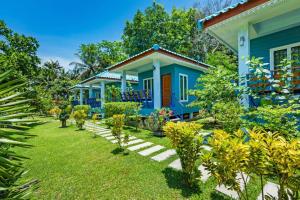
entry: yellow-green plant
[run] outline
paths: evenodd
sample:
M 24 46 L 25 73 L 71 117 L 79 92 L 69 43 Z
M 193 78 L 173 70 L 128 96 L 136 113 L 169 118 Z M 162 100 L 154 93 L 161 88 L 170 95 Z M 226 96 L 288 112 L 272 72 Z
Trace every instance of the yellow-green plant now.
M 280 187 L 278 195 L 280 199 L 287 199 L 288 192 L 286 192 L 287 186 L 289 185 L 289 181 L 296 177 L 297 170 L 300 170 L 300 142 L 299 138 L 288 141 L 283 137 L 279 136 L 276 132 L 275 134 L 268 133 L 264 141 L 265 141 L 270 163 L 272 165 L 270 169 L 271 175 L 276 176 L 278 179 Z M 299 185 L 298 188 L 291 188 L 295 190 L 292 195 L 298 195 L 299 189 Z
M 263 179 L 271 177 L 274 178 L 276 177 L 279 183 L 279 200 L 290 199 L 298 199 L 299 187 L 295 187 L 294 185 L 300 182 L 297 172 L 300 168 L 300 143 L 299 138 L 288 141 L 278 133 L 267 132 L 262 129 L 255 128 L 249 131 L 249 141 L 246 140 L 244 132 L 240 130 L 233 134 L 229 134 L 225 131 L 219 130 L 214 131 L 214 135 L 210 141 L 210 145 L 212 146 L 212 151 L 202 156 L 203 164 L 217 180 L 219 184 L 223 184 L 236 191 L 241 199 L 249 199 L 244 173 L 260 177 L 261 185 L 261 191 L 264 198 L 263 183 Z M 245 193 L 242 192 L 239 184 L 235 178 L 237 173 L 241 174 L 245 187 Z
M 125 115 L 123 114 L 119 114 L 121 115 L 113 115 L 112 122 L 113 126 L 112 127 L 112 132 L 113 136 L 117 139 L 119 147 L 122 148 L 122 142 L 126 142 L 127 141 L 122 141 L 122 132 L 124 124 L 125 119 Z
M 171 141 L 173 146 L 176 150 L 181 162 L 183 172 L 186 178 L 187 183 L 191 186 L 195 186 L 196 180 L 200 175 L 199 171 L 196 166 L 196 162 L 199 158 L 201 154 L 202 147 L 201 147 L 203 140 L 202 136 L 199 134 L 199 130 L 201 130 L 201 125 L 195 123 L 181 122 L 176 123 L 172 122 L 168 122 L 163 128 L 166 135 Z
M 76 126 L 81 130 L 83 129 L 83 126 L 87 117 L 87 114 L 85 110 L 77 110 L 73 112 L 72 117 L 74 118 L 76 122 Z
M 248 199 L 248 194 L 246 185 L 247 181 L 245 176 L 243 172 L 248 172 L 249 160 L 250 154 L 250 150 L 249 145 L 245 144 L 243 138 L 243 132 L 239 130 L 233 134 L 229 134 L 222 130 L 215 130 L 212 138 L 210 144 L 212 147 L 212 151 L 202 156 L 203 164 L 211 173 L 217 180 L 219 184 L 224 184 L 229 188 L 235 190 L 238 194 L 240 199 Z M 238 172 L 241 175 L 243 183 L 245 186 L 245 194 L 243 194 L 240 185 L 236 179 Z
M 54 116 L 57 120 L 60 113 L 61 113 L 61 109 L 57 106 L 55 106 L 55 107 L 50 110 L 49 109 L 49 114 L 53 116 Z

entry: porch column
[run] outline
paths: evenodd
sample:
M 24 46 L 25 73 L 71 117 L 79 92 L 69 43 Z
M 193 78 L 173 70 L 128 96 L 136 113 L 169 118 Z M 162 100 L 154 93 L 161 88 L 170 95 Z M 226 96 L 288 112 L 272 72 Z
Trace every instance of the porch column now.
M 80 88 L 80 105 L 83 105 L 83 88 Z
M 89 98 L 93 98 L 93 90 L 92 85 L 89 85 Z
M 100 89 L 101 103 L 101 108 L 105 107 L 104 106 L 105 100 L 105 83 L 103 80 L 100 84 Z
M 249 25 L 247 24 L 243 25 L 242 25 L 239 32 L 238 33 L 238 57 L 239 69 L 239 73 L 240 80 L 239 82 L 241 86 L 241 77 L 245 77 L 249 71 L 248 66 L 246 63 L 250 57 L 250 48 L 249 29 Z M 241 102 L 244 106 L 249 107 L 249 96 L 247 95 L 243 95 L 242 98 Z M 243 83 L 246 84 L 248 83 Z
M 121 80 L 121 90 L 122 92 L 126 92 L 126 71 L 122 71 L 122 73 L 121 77 L 122 75 Z
M 153 60 L 153 89 L 152 93 L 153 97 L 154 109 L 160 109 L 161 107 L 161 84 L 160 67 L 160 61 L 158 59 L 154 59 L 156 60 Z

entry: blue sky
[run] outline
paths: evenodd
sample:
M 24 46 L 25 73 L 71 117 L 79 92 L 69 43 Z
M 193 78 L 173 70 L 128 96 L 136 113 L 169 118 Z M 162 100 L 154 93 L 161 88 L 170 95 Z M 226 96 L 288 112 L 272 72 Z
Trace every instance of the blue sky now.
M 68 63 L 72 61 L 76 60 L 74 54 L 81 43 L 87 43 L 98 42 L 102 40 L 120 40 L 126 20 L 131 20 L 137 9 L 143 10 L 153 2 L 153 0 L 98 0 L 59 0 L 27 0 L 25 1 L 2 1 L 0 9 L 0 19 L 4 20 L 10 28 L 19 33 L 32 36 L 38 39 L 40 46 L 38 53 L 43 60 L 52 59 L 59 60 L 64 67 L 69 68 Z M 157 2 L 163 4 L 169 12 L 173 6 L 184 8 L 192 7 L 196 0 L 157 0 Z

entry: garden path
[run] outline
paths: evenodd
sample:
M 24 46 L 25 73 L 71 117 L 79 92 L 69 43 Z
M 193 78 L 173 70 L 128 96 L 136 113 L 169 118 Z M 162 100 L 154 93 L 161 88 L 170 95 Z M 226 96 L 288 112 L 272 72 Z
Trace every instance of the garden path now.
M 158 162 L 164 161 L 173 157 L 175 157 L 176 153 L 175 149 L 168 149 L 161 152 L 161 150 L 167 148 L 160 145 L 156 145 L 151 142 L 144 141 L 133 136 L 129 136 L 129 143 L 122 145 L 131 151 L 138 151 L 138 155 L 139 154 L 143 156 L 152 156 L 151 159 Z M 90 122 L 86 122 L 85 127 L 87 130 L 93 132 L 97 135 L 102 137 L 113 143 L 118 143 L 113 136 L 110 129 L 103 128 Z M 216 191 L 224 194 L 234 199 L 238 199 L 238 195 L 236 191 L 227 188 L 225 185 L 221 184 L 216 186 Z M 264 187 L 265 195 L 268 194 L 274 196 L 277 200 L 276 196 L 278 191 L 278 185 L 268 181 Z M 204 183 L 210 178 L 210 173 L 202 164 L 198 168 L 202 175 L 200 180 Z M 175 159 L 167 166 L 176 170 L 182 170 L 180 159 Z M 240 173 L 238 173 L 236 179 L 239 183 L 243 191 L 245 187 L 242 177 Z M 243 177 L 246 181 L 246 185 L 249 182 L 250 178 L 248 175 L 243 173 Z M 209 152 L 212 148 L 206 145 L 203 145 L 203 148 Z M 262 200 L 262 195 L 261 193 L 257 198 L 257 200 Z M 121 136 L 124 137 L 124 135 Z

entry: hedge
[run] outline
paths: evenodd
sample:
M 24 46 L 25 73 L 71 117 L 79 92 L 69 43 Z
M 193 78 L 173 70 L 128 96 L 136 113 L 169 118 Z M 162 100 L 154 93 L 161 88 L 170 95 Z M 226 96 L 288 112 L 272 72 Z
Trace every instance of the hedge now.
M 110 102 L 104 104 L 104 109 L 105 117 L 109 118 L 110 117 L 117 114 L 124 114 L 127 116 L 133 115 L 137 113 L 135 112 L 138 112 L 140 108 L 139 105 L 139 103 L 135 102 Z

